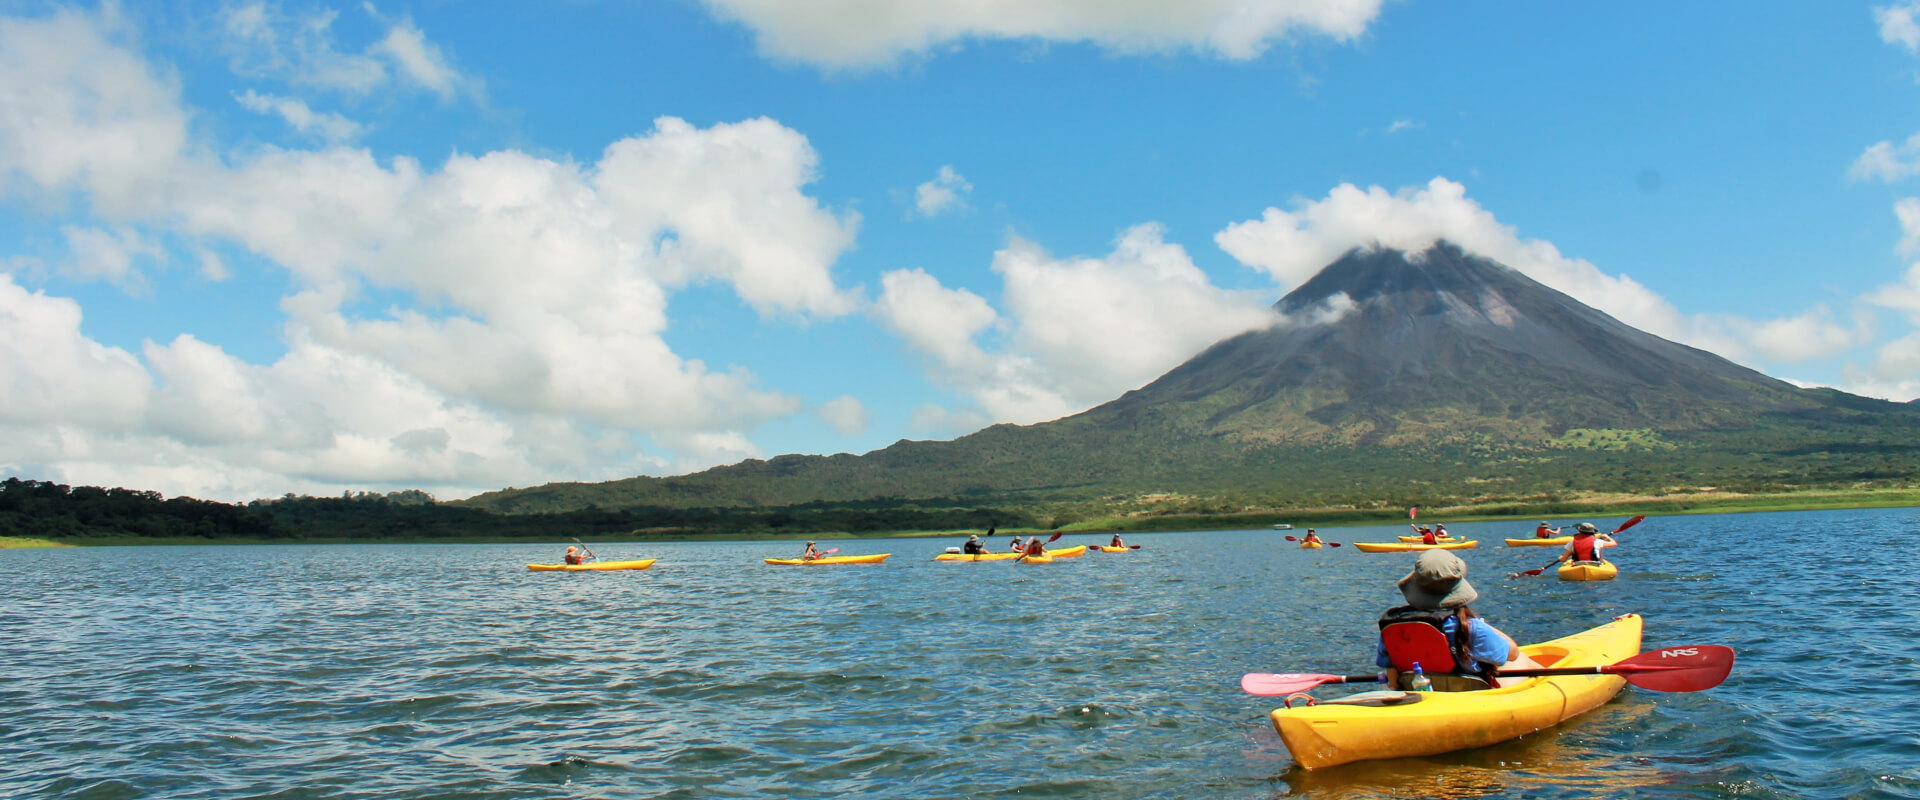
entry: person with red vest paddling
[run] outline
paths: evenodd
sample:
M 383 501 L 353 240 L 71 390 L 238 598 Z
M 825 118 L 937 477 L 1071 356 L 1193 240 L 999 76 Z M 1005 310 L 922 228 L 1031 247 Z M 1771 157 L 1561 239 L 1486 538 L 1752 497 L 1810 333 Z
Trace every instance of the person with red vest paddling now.
M 1535 538 L 1544 539 L 1557 537 L 1561 533 L 1561 528 L 1550 528 L 1548 521 L 1542 521 L 1537 528 L 1535 534 Z
M 1388 685 L 1403 689 L 1401 677 L 1417 663 L 1428 677 L 1452 675 L 1491 681 L 1496 685 L 1528 680 L 1524 678 L 1497 680 L 1499 669 L 1532 669 L 1541 666 L 1521 651 L 1515 641 L 1472 611 L 1470 604 L 1479 598 L 1477 592 L 1466 579 L 1467 563 L 1447 550 L 1422 551 L 1412 571 L 1397 584 L 1408 604 L 1388 610 L 1379 620 L 1381 632 L 1375 663 L 1386 670 Z M 1435 679 L 1435 688 L 1444 692 L 1451 689 Z M 1483 688 L 1477 681 L 1462 683 Z
M 1599 533 L 1596 527 L 1590 523 L 1580 523 L 1577 527 L 1572 541 L 1567 544 L 1561 556 L 1556 562 L 1588 563 L 1597 564 L 1605 562 L 1601 552 L 1605 548 L 1615 547 L 1619 544 L 1608 534 Z

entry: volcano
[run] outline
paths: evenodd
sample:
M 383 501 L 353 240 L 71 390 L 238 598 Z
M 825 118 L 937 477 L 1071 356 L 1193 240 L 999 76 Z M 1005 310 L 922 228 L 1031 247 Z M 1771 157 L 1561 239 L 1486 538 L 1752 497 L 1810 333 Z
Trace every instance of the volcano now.
M 508 513 L 634 508 L 708 508 L 1069 503 L 1113 505 L 1121 497 L 1182 496 L 1197 510 L 1227 510 L 1241 503 L 1292 506 L 1375 506 L 1411 496 L 1433 501 L 1555 497 L 1568 493 L 1663 492 L 1703 485 L 1764 490 L 1790 486 L 1904 484 L 1920 477 L 1920 408 L 1788 384 L 1709 353 L 1640 331 L 1505 266 L 1442 242 L 1418 254 L 1378 248 L 1352 250 L 1276 303 L 1276 325 L 1221 341 L 1141 389 L 1077 415 L 1029 426 L 997 425 L 949 442 L 906 441 L 860 456 L 779 456 L 668 478 L 641 477 L 598 484 L 557 484 L 481 495 L 462 504 Z

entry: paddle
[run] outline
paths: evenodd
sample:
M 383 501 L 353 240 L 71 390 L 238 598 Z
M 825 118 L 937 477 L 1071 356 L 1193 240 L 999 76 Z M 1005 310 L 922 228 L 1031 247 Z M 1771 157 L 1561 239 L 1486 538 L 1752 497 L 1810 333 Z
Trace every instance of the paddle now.
M 1633 686 L 1663 692 L 1688 692 L 1705 690 L 1719 685 L 1729 675 L 1735 660 L 1734 651 L 1729 647 L 1696 645 L 1648 651 L 1609 665 L 1499 671 L 1498 677 L 1521 677 L 1602 674 L 1622 675 Z M 1241 688 L 1250 694 L 1264 696 L 1287 695 L 1308 690 L 1320 685 L 1338 683 L 1376 683 L 1384 681 L 1384 674 L 1340 675 L 1305 673 L 1248 673 L 1242 677 Z
M 1322 543 L 1332 547 L 1338 547 L 1342 546 L 1341 543 L 1335 542 L 1329 542 L 1323 540 Z M 1288 534 L 1285 538 L 1288 541 L 1305 541 Z
M 582 550 L 585 554 L 585 558 L 583 559 L 583 563 L 587 560 L 597 560 L 597 556 L 579 539 L 570 537 L 571 540 L 579 544 Z
M 1566 557 L 1564 553 L 1561 557 L 1542 567 L 1510 574 L 1507 579 L 1511 580 L 1521 577 L 1528 577 L 1540 575 L 1547 569 L 1561 562 Z M 1646 515 L 1636 515 L 1628 520 L 1612 531 L 1609 535 L 1617 534 L 1638 524 L 1645 519 Z

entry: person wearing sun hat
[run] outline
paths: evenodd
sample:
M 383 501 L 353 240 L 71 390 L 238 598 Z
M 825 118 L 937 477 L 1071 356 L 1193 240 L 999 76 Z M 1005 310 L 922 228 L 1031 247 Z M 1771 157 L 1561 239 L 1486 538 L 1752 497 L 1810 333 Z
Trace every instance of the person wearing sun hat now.
M 977 555 L 987 553 L 986 549 L 978 534 L 969 535 L 968 541 L 961 547 L 964 554 Z
M 1379 620 L 1380 629 L 1404 622 L 1422 622 L 1438 628 L 1453 650 L 1456 674 L 1483 678 L 1489 666 L 1497 669 L 1528 669 L 1540 666 L 1520 650 L 1516 642 L 1472 611 L 1470 605 L 1479 598 L 1478 592 L 1467 579 L 1467 564 L 1451 551 L 1429 550 L 1419 554 L 1412 571 L 1396 583 L 1407 604 L 1388 610 Z M 1383 636 L 1376 649 L 1376 664 L 1386 670 L 1389 686 L 1399 686 L 1399 677 Z M 1508 681 L 1498 680 L 1496 685 L 1505 685 Z
M 1610 534 L 1599 533 L 1596 527 L 1590 523 L 1580 523 L 1576 528 L 1573 540 L 1567 543 L 1562 554 L 1555 563 L 1565 562 L 1598 564 L 1604 562 L 1603 549 L 1619 546 Z
M 1562 530 L 1558 528 L 1550 528 L 1548 521 L 1543 520 L 1539 524 L 1535 533 L 1535 538 L 1543 539 L 1557 537 Z

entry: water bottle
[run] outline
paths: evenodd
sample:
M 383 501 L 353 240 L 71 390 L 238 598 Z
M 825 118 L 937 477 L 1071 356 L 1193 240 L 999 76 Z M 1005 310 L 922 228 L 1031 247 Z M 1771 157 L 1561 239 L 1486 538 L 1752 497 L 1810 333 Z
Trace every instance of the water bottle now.
M 1420 663 L 1416 661 L 1413 665 L 1413 674 L 1409 682 L 1411 690 L 1417 692 L 1432 692 L 1432 681 L 1425 675 Z

